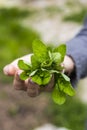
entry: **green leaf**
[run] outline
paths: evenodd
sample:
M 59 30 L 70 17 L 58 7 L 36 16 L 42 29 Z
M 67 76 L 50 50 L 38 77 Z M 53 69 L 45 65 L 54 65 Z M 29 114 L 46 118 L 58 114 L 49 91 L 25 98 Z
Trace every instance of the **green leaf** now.
M 40 76 L 36 75 L 35 75 L 33 76 L 32 77 L 32 81 L 38 84 L 38 85 L 42 85 L 42 80 Z
M 54 49 L 54 52 L 56 52 L 60 53 L 62 57 L 62 62 L 64 59 L 64 57 L 66 53 L 66 45 L 65 44 L 61 44 L 61 45 Z
M 59 88 L 62 92 L 64 89 L 65 85 L 64 84 L 65 80 L 61 77 L 59 77 L 59 80 L 58 78 L 57 82 L 59 86 Z
M 51 79 L 52 75 L 47 71 L 42 72 L 44 73 L 44 76 L 42 78 L 42 84 L 45 85 L 49 83 Z
M 58 81 L 59 86 L 60 90 L 64 92 L 65 93 L 70 96 L 74 96 L 75 95 L 75 91 L 73 87 L 71 86 L 70 82 L 69 82 L 62 78 L 61 77 Z
M 63 72 L 61 71 L 65 68 L 62 66 L 61 65 L 61 64 L 54 63 L 56 64 L 53 65 L 53 69 L 58 71 L 61 72 Z
M 49 70 L 50 73 L 53 74 L 51 73 L 55 73 L 59 74 L 60 72 L 56 70 Z
M 61 71 L 65 68 L 61 66 L 61 64 L 63 61 L 66 54 L 66 45 L 64 44 L 61 45 L 54 49 L 55 50 L 51 49 L 49 50 L 46 46 L 45 44 L 38 40 L 35 40 L 32 45 L 33 51 L 33 55 L 31 57 L 31 64 L 28 64 L 23 61 L 24 60 L 19 60 L 18 63 L 18 67 L 24 71 L 20 74 L 20 78 L 23 80 L 25 80 L 30 77 L 32 78 L 32 81 L 39 85 L 43 87 L 43 86 L 47 85 L 50 81 L 52 77 L 52 73 L 54 76 L 55 80 L 55 86 L 52 93 L 52 97 L 54 102 L 61 105 L 62 104 L 64 103 L 66 99 L 66 95 L 73 96 L 75 94 L 75 90 L 73 88 L 70 83 L 70 78 Z
M 20 79 L 23 80 L 27 80 L 25 79 L 29 78 L 29 74 L 28 76 L 26 72 L 22 72 L 20 75 Z
M 34 55 L 36 56 L 38 61 L 41 62 L 45 62 L 43 61 L 47 60 L 48 56 L 48 51 L 46 46 L 44 45 L 46 44 L 44 44 L 40 41 L 39 40 L 35 40 L 32 45 Z
M 62 57 L 60 53 L 56 52 L 55 52 L 53 53 L 52 54 L 52 58 L 53 62 L 56 62 L 54 63 L 60 64 L 62 61 Z
M 63 92 L 64 92 L 70 96 L 74 96 L 75 94 L 75 90 L 74 89 L 69 82 L 66 82 L 65 85 Z
M 34 54 L 33 56 L 32 54 L 31 59 L 32 69 L 38 69 L 40 66 L 40 64 Z
M 44 68 L 50 68 L 52 63 L 52 61 L 51 60 L 47 60 L 43 62 L 42 61 L 41 67 Z
M 52 75 L 47 71 L 40 71 L 40 70 L 36 72 L 35 75 L 31 76 L 32 77 L 32 81 L 33 81 L 38 84 L 41 85 L 45 85 L 49 83 L 51 79 Z
M 45 71 L 41 71 L 39 76 L 41 77 L 42 81 L 42 85 L 45 85 L 49 83 L 51 79 L 52 75 L 48 72 L 50 71 L 46 71 L 45 69 Z
M 66 75 L 63 73 L 61 73 L 62 77 L 67 81 L 70 82 L 70 78 Z
M 30 77 L 35 75 L 37 73 L 38 69 L 33 71 L 29 74 Z
M 64 103 L 66 99 L 66 95 L 61 91 L 59 89 L 58 84 L 56 84 L 52 93 L 52 98 L 55 103 L 60 105 Z
M 48 51 L 48 54 L 51 61 L 52 59 L 52 52 L 50 51 Z
M 22 60 L 19 60 L 18 63 L 18 67 L 22 70 L 26 70 L 24 71 L 29 70 L 31 69 L 31 66 L 26 63 Z
M 50 71 L 45 71 L 47 70 L 43 71 L 42 70 L 43 77 L 48 78 L 46 77 L 51 77 L 52 75 L 48 72 Z
M 51 79 L 51 76 L 43 78 L 42 83 L 42 85 L 45 85 L 49 83 Z

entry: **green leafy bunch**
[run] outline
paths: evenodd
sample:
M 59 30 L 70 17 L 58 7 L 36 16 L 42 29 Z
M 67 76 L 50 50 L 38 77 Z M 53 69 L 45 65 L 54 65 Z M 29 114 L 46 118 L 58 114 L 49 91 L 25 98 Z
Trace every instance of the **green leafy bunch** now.
M 52 93 L 52 97 L 54 102 L 58 104 L 63 104 L 65 102 L 66 98 L 67 95 L 72 96 L 74 96 L 75 92 L 75 91 L 71 85 L 70 82 L 70 78 L 66 75 L 63 72 L 64 67 L 61 66 L 62 61 L 63 62 L 66 52 L 66 45 L 64 44 L 59 45 L 58 47 L 49 49 L 45 44 L 38 40 L 36 40 L 32 43 L 33 53 L 31 57 L 31 63 L 26 63 L 22 60 L 19 60 L 18 63 L 18 67 L 24 71 L 20 74 L 20 78 L 23 80 L 25 80 L 30 77 L 31 77 L 32 81 L 39 85 L 41 87 L 45 87 L 48 83 L 49 85 L 50 79 L 51 81 L 53 74 L 54 76 L 54 85 Z

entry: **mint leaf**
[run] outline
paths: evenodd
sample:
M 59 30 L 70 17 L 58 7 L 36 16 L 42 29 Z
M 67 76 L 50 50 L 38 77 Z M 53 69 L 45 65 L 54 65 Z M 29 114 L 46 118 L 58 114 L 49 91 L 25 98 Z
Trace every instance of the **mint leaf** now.
M 29 70 L 31 69 L 31 66 L 23 61 L 24 60 L 19 60 L 18 63 L 18 67 L 22 70 L 26 70 L 24 71 Z
M 51 60 L 47 60 L 41 63 L 41 65 L 42 68 L 50 68 L 50 67 L 52 63 L 52 61 Z
M 34 54 L 39 62 L 45 62 L 43 61 L 47 60 L 48 56 L 48 51 L 46 45 L 45 47 L 45 43 L 44 45 L 41 41 L 38 40 L 35 40 L 32 45 L 33 51 Z
M 51 79 L 52 75 L 47 71 L 43 71 L 45 72 L 41 72 L 44 74 L 42 78 L 42 84 L 45 85 L 49 83 Z
M 51 61 L 52 59 L 52 52 L 48 50 L 48 54 Z
M 33 70 L 38 69 L 40 67 L 40 63 L 38 62 L 37 57 L 34 56 L 36 55 L 32 55 L 31 58 L 31 62 Z
M 51 73 L 55 73 L 59 74 L 60 72 L 56 70 L 49 70 L 50 73 L 53 74 Z
M 74 96 L 75 94 L 75 90 L 74 89 L 69 82 L 65 82 L 65 86 L 63 92 L 64 92 L 70 96 Z
M 32 71 L 29 76 L 30 76 L 30 77 L 35 75 L 37 73 L 38 69 L 33 71 Z
M 45 85 L 49 83 L 51 79 L 52 75 L 47 71 L 42 71 L 40 70 L 36 72 L 35 75 L 31 76 L 32 80 L 33 81 L 38 84 L 41 85 Z M 30 75 L 31 75 L 31 74 L 30 73 Z
M 61 65 L 61 64 L 59 65 L 55 65 L 55 67 L 58 71 L 63 72 L 61 71 L 65 68 L 62 66 Z
M 70 78 L 66 75 L 63 73 L 61 73 L 62 77 L 67 81 L 69 82 L 70 80 Z
M 60 53 L 56 52 L 55 52 L 53 53 L 52 54 L 52 58 L 53 62 L 56 62 L 54 63 L 60 64 L 62 61 L 62 57 Z
M 42 85 L 45 85 L 49 83 L 51 79 L 51 76 L 43 78 L 42 83 Z
M 59 87 L 61 91 L 62 91 L 68 95 L 70 96 L 74 96 L 75 95 L 75 91 L 71 85 L 70 82 L 67 81 L 62 78 L 59 79 L 61 80 L 58 80 Z
M 22 72 L 20 75 L 20 79 L 23 80 L 27 80 L 25 79 L 29 78 L 29 74 L 28 76 L 26 72 Z
M 20 74 L 20 78 L 23 80 L 25 80 L 30 77 L 31 77 L 32 81 L 39 85 L 41 87 L 46 87 L 46 86 L 50 81 L 52 77 L 53 74 L 54 76 L 54 88 L 52 93 L 52 97 L 54 102 L 61 105 L 62 104 L 64 103 L 66 99 L 66 95 L 73 96 L 75 94 L 75 90 L 73 88 L 70 83 L 70 78 L 61 71 L 65 68 L 61 66 L 62 61 L 63 62 L 65 54 L 66 54 L 66 45 L 64 44 L 62 44 L 54 49 L 50 49 L 42 42 L 38 40 L 35 40 L 32 45 L 33 51 L 33 55 L 31 57 L 31 64 L 28 64 L 23 61 L 24 60 L 19 60 L 18 63 L 18 67 L 24 71 Z
M 60 53 L 62 57 L 62 62 L 64 59 L 64 57 L 66 53 L 66 45 L 64 44 L 59 45 L 56 49 L 55 47 L 54 52 L 56 52 Z
M 42 80 L 40 76 L 36 75 L 35 75 L 33 76 L 32 77 L 32 81 L 38 84 L 38 85 L 42 85 Z
M 64 92 L 60 91 L 59 86 L 58 88 L 58 84 L 56 84 L 52 93 L 52 98 L 55 103 L 60 105 L 64 103 L 66 99 L 66 94 L 65 96 Z

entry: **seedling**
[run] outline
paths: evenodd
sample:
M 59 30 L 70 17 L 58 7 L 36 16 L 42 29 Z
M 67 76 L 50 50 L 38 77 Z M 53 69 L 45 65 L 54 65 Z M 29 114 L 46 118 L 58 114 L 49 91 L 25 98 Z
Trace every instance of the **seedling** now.
M 47 83 L 48 85 L 49 83 L 52 78 L 53 75 L 54 77 L 54 86 L 52 92 L 52 98 L 55 103 L 59 104 L 63 104 L 65 102 L 66 98 L 67 95 L 72 96 L 74 96 L 75 92 L 75 91 L 72 86 L 70 82 L 70 78 L 66 75 L 63 73 L 64 67 L 63 67 L 60 65 L 64 62 L 63 61 L 66 54 L 66 45 L 64 44 L 62 44 L 55 48 L 51 49 L 48 48 L 45 44 L 38 40 L 36 40 L 32 43 L 33 53 L 31 57 L 31 62 L 30 64 L 26 63 L 22 60 L 19 60 L 18 63 L 18 67 L 24 71 L 20 74 L 20 78 L 23 80 L 26 80 L 27 78 L 31 78 L 33 82 L 37 84 L 41 87 L 46 87 Z

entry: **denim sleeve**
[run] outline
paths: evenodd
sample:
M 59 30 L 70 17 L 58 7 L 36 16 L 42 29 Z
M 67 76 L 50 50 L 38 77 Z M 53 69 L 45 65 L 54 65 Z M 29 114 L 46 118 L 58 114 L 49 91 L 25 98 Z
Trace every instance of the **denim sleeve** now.
M 83 27 L 79 33 L 71 40 L 68 42 L 67 43 L 67 55 L 71 56 L 75 63 L 75 70 L 71 75 L 70 77 L 72 85 L 75 87 L 79 79 L 85 78 L 87 75 L 87 19 L 86 19 Z

